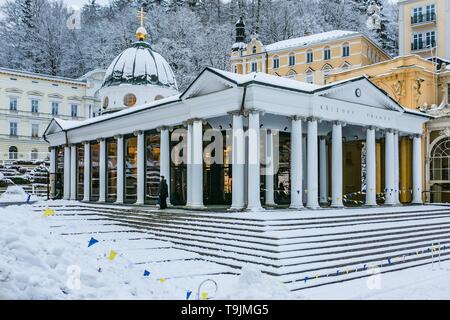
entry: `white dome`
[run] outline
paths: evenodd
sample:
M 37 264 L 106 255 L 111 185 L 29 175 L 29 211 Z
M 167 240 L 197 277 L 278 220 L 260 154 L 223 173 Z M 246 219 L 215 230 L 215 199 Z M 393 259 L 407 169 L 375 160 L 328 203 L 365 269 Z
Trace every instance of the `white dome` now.
M 172 88 L 178 90 L 175 78 L 172 69 L 166 60 L 158 53 L 153 51 L 148 43 L 141 41 L 133 43 L 133 46 L 125 50 L 115 58 L 106 71 L 102 87 L 106 87 L 115 86 L 123 84 L 142 85 L 153 85 Z

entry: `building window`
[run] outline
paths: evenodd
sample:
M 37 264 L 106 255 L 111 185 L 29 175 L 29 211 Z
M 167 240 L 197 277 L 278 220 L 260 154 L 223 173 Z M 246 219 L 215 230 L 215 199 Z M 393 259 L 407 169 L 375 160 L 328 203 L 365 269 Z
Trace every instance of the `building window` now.
M 286 76 L 287 78 L 292 79 L 296 79 L 297 74 L 294 70 L 290 70 Z
M 17 111 L 17 108 L 18 102 L 17 98 L 15 98 L 11 97 L 10 99 L 9 108 L 10 106 L 10 111 Z
M 312 84 L 314 83 L 314 74 L 312 70 L 310 68 L 307 72 L 306 70 L 305 78 L 305 82 Z
M 307 63 L 312 63 L 314 61 L 313 52 L 311 49 L 309 49 L 306 54 L 306 59 Z
M 51 105 L 51 111 L 53 116 L 58 115 L 59 109 L 59 103 L 57 102 L 52 102 Z
M 289 66 L 295 66 L 296 64 L 296 58 L 295 53 L 294 55 L 293 53 L 289 55 Z
M 124 105 L 128 107 L 131 107 L 135 105 L 137 100 L 136 96 L 133 94 L 126 94 L 124 98 Z
M 13 146 L 10 146 L 9 149 L 9 159 L 12 160 L 17 160 L 18 158 L 18 151 L 17 147 Z
M 76 104 L 71 104 L 71 117 L 78 117 L 78 105 Z
M 434 21 L 435 21 L 435 5 L 433 4 L 426 6 L 426 12 L 425 19 L 427 22 Z
M 278 69 L 280 66 L 280 60 L 278 56 L 276 56 L 275 58 L 274 56 L 273 63 L 273 67 L 274 69 Z
M 341 67 L 342 70 L 348 70 L 350 68 L 350 64 L 347 62 L 345 62 Z
M 435 31 L 429 31 L 431 32 L 426 32 L 426 47 L 429 48 L 434 48 L 436 45 L 436 38 Z
M 325 47 L 324 52 L 324 60 L 330 60 L 331 58 L 331 51 L 330 47 Z
M 343 57 L 347 57 L 350 56 L 350 47 L 348 43 L 344 43 L 342 47 L 342 55 Z
M 251 72 L 257 72 L 258 70 L 258 66 L 257 62 L 252 62 L 251 65 Z
M 17 131 L 18 125 L 17 127 L 17 122 L 10 122 L 10 136 L 17 136 Z
M 36 113 L 38 113 L 39 101 L 35 99 L 32 99 L 31 102 L 31 112 Z
M 257 49 L 256 46 L 253 46 L 252 51 L 253 54 L 256 54 L 257 53 Z
M 423 35 L 421 34 L 414 34 L 413 37 L 412 50 L 420 50 L 424 48 L 423 39 Z
M 333 67 L 328 64 L 326 65 L 322 68 L 322 69 L 324 80 L 324 84 L 326 79 L 329 75 L 330 75 L 332 68 Z
M 31 137 L 34 138 L 38 138 L 39 136 L 39 125 L 37 124 L 32 124 L 31 127 Z
M 31 151 L 31 152 L 30 156 L 31 160 L 37 160 L 38 158 L 38 150 L 35 148 L 34 147 Z
M 237 75 L 238 71 L 238 67 L 236 66 L 234 66 L 234 73 L 236 73 Z

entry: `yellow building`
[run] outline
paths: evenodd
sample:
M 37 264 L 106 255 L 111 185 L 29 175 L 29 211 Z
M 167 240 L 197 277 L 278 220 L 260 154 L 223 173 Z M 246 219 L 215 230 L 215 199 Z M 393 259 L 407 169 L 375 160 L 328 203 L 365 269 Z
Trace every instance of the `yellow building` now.
M 249 43 L 245 43 L 244 25 L 241 19 L 236 25 L 237 31 L 236 43 L 233 45 L 231 57 L 231 71 L 240 74 L 247 74 L 253 72 L 262 72 L 316 84 L 324 84 L 327 76 L 333 72 L 357 68 L 390 59 L 389 55 L 374 43 L 371 39 L 359 32 L 336 30 L 287 40 L 265 45 L 254 36 Z
M 450 0 L 398 0 L 399 12 L 399 49 L 400 55 L 408 55 L 412 53 L 417 54 L 425 58 L 437 56 L 444 59 L 450 60 Z

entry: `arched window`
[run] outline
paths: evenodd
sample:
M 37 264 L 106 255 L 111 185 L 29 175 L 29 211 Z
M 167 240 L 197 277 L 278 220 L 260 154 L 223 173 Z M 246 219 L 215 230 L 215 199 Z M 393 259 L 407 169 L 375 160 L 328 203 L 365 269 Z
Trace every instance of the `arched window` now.
M 331 65 L 327 64 L 322 68 L 323 78 L 324 76 L 324 83 L 326 79 L 330 74 L 332 70 L 333 69 Z
M 431 152 L 430 175 L 430 180 L 439 181 L 450 181 L 450 138 L 447 137 L 443 139 L 434 146 Z
M 314 83 L 314 73 L 312 69 L 308 69 L 305 73 L 305 82 L 312 84 Z
M 290 79 L 296 79 L 297 73 L 296 74 L 295 70 L 291 70 L 287 73 L 286 77 Z
M 296 62 L 296 58 L 295 53 L 290 53 L 289 56 L 289 66 L 295 66 Z
M 106 109 L 109 105 L 109 98 L 106 96 L 103 101 L 103 108 Z
M 256 46 L 253 46 L 252 51 L 253 54 L 256 54 L 257 53 L 257 49 Z
M 348 44 L 347 42 L 342 45 L 342 56 L 345 57 L 349 57 L 350 55 L 350 49 L 349 42 Z
M 278 56 L 275 56 L 273 59 L 273 69 L 278 69 L 280 66 L 280 60 Z
M 312 63 L 314 60 L 313 52 L 310 48 L 308 51 L 307 49 L 306 56 L 306 62 L 308 63 Z
M 324 60 L 330 60 L 331 58 L 331 50 L 329 46 L 328 46 L 324 48 Z
M 130 93 L 131 94 L 126 94 L 124 97 L 124 102 L 123 102 L 125 106 L 130 107 L 134 106 L 136 103 L 137 99 L 135 95 Z
M 18 150 L 16 146 L 10 146 L 9 149 L 9 159 L 12 160 L 17 160 L 18 158 Z

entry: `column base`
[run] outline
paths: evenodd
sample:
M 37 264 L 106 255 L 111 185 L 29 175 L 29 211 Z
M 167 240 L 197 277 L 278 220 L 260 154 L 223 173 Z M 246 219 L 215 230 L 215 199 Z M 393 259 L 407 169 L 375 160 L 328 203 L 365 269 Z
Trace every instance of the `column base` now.
M 134 205 L 136 205 L 141 206 L 145 204 L 144 202 L 140 201 L 139 202 L 135 202 Z
M 269 202 L 271 203 L 265 203 L 265 206 L 272 207 L 277 207 L 277 204 L 273 202 Z
M 122 205 L 125 203 L 122 201 L 117 201 L 112 204 L 118 205 Z
M 332 204 L 330 207 L 334 209 L 342 209 L 346 207 L 342 204 Z
M 304 204 L 291 204 L 289 207 L 289 209 L 298 210 L 303 210 L 306 208 L 302 205 Z
M 424 205 L 424 202 L 422 201 L 413 201 L 409 204 L 414 205 Z
M 188 205 L 190 206 L 186 205 L 186 208 L 191 209 L 206 209 L 206 207 L 204 206 L 205 205 L 200 203 L 198 204 L 193 203 L 193 204 Z
M 322 208 L 318 205 L 307 205 L 306 208 L 310 210 L 318 210 Z
M 376 203 L 366 203 L 362 206 L 369 208 L 377 207 L 379 205 Z
M 265 209 L 261 206 L 257 207 L 247 207 L 246 210 L 248 212 L 258 212 L 265 211 Z
M 241 211 L 245 209 L 245 204 L 241 205 L 234 205 L 230 207 L 227 211 Z

